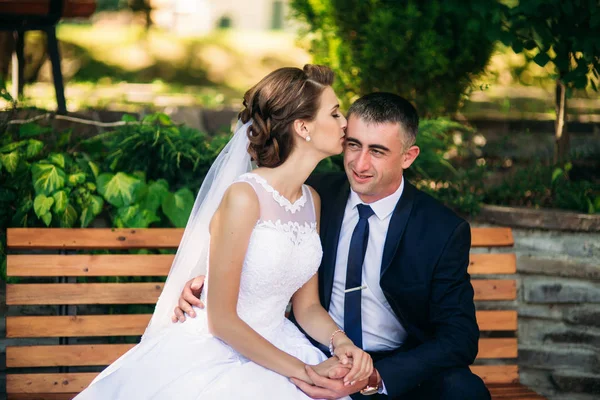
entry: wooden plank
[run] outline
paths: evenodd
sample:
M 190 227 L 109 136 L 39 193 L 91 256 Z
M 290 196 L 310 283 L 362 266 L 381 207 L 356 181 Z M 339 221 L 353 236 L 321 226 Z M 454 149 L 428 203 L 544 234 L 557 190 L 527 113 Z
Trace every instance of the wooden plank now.
M 135 336 L 142 335 L 148 325 L 151 314 L 134 314 L 120 315 L 113 315 L 47 316 L 20 316 L 6 317 L 6 338 L 52 337 L 105 336 Z
M 469 273 L 474 275 L 497 274 L 516 274 L 516 254 L 471 254 L 468 270 Z
M 516 331 L 518 323 L 517 311 L 513 310 L 493 310 L 491 311 L 477 311 L 476 315 L 478 326 L 481 331 Z
M 70 393 L 79 392 L 88 386 L 98 373 L 41 373 L 37 374 L 6 374 L 6 387 L 7 393 Z
M 7 393 L 71 393 L 80 391 L 87 387 L 98 373 L 69 373 L 63 374 L 58 373 L 54 374 L 6 374 Z M 477 375 L 481 377 L 486 384 L 513 383 L 518 383 L 518 365 L 497 365 L 495 366 L 471 366 L 471 370 Z
M 155 304 L 162 290 L 164 283 L 159 282 L 149 283 L 116 283 L 62 284 L 6 284 L 6 305 L 25 305 L 96 304 Z
M 137 336 L 143 334 L 150 319 L 150 314 L 134 314 L 116 315 L 89 315 L 67 316 L 6 316 L 6 337 L 11 338 L 40 337 L 66 337 L 89 336 Z M 517 327 L 517 312 L 512 310 L 477 311 L 477 321 L 481 331 L 515 331 Z
M 517 358 L 518 354 L 517 338 L 483 338 L 479 340 L 479 351 L 477 357 L 479 359 L 494 359 Z
M 28 249 L 32 248 L 41 249 L 126 249 L 149 248 L 177 248 L 181 240 L 183 229 L 175 228 L 120 229 L 112 228 L 9 228 L 7 232 L 7 247 L 14 249 Z
M 472 372 L 481 377 L 486 384 L 503 383 L 518 383 L 519 378 L 517 365 L 489 365 L 483 366 L 478 365 L 470 367 Z
M 7 393 L 7 400 L 71 400 L 79 393 L 11 393 Z
M 471 228 L 472 242 L 472 247 L 505 247 L 514 245 L 514 241 L 511 228 Z
M 505 280 L 472 280 L 471 282 L 475 291 L 475 300 L 512 300 L 516 299 L 517 290 L 516 289 L 516 280 L 509 279 Z
M 100 366 L 109 365 L 134 346 L 134 344 L 91 344 L 87 345 L 25 346 L 6 346 L 6 366 L 15 368 L 18 367 L 40 367 L 63 366 Z
M 6 284 L 6 305 L 26 305 L 95 304 L 154 304 L 162 291 L 163 283 L 159 282 L 149 283 L 111 283 L 67 284 Z M 475 293 L 475 300 L 511 300 L 516 298 L 516 280 L 472 280 Z
M 83 254 L 79 255 L 7 255 L 7 276 L 14 276 L 142 276 L 167 276 L 175 255 L 169 254 L 134 255 L 128 254 L 94 255 Z
M 514 400 L 523 400 L 528 399 L 545 400 L 546 398 L 538 394 L 526 387 L 518 383 L 514 383 L 512 384 L 488 384 L 487 386 L 490 392 L 492 400 L 501 400 L 505 399 Z
M 9 228 L 7 242 L 9 248 L 18 249 L 34 248 L 51 249 L 96 249 L 157 248 L 177 248 L 183 233 L 183 229 L 177 228 L 118 229 L 112 228 Z M 472 228 L 472 247 L 495 247 L 512 246 L 514 243 L 511 228 Z
M 46 15 L 49 11 L 49 0 L 0 0 L 0 13 L 23 15 Z M 64 0 L 63 17 L 73 18 L 76 17 L 88 17 L 92 15 L 96 9 L 96 0 Z

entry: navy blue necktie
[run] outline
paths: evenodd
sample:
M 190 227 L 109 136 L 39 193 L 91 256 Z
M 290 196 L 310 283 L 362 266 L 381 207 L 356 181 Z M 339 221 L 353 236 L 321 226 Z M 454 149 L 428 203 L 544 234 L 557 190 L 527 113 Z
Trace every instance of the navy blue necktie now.
M 361 298 L 362 292 L 360 288 L 362 285 L 362 268 L 367 247 L 369 234 L 369 229 L 368 218 L 374 214 L 374 212 L 369 205 L 357 204 L 359 220 L 353 232 L 350 243 L 345 287 L 346 289 L 344 308 L 344 329 L 346 334 L 353 342 L 358 347 L 362 348 Z

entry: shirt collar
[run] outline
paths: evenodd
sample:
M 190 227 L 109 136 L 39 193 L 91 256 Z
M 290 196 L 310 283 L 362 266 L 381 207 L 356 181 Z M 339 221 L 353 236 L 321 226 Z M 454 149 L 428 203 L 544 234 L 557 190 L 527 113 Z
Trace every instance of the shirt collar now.
M 404 178 L 402 178 L 401 184 L 397 190 L 392 194 L 384 198 L 372 203 L 368 204 L 373 210 L 375 214 L 381 220 L 387 218 L 394 210 L 403 192 L 404 186 Z M 356 192 L 351 189 L 350 192 L 350 196 L 349 200 L 351 209 L 355 209 L 358 204 L 365 204 L 360 198 Z

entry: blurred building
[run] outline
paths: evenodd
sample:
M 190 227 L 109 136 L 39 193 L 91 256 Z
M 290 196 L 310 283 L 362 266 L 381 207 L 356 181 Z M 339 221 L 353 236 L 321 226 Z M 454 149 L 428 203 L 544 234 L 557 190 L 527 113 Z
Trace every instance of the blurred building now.
M 152 18 L 155 24 L 180 34 L 202 34 L 218 28 L 230 28 L 241 30 L 263 31 L 268 30 L 295 30 L 293 24 L 286 19 L 289 12 L 289 0 L 150 0 L 152 10 Z

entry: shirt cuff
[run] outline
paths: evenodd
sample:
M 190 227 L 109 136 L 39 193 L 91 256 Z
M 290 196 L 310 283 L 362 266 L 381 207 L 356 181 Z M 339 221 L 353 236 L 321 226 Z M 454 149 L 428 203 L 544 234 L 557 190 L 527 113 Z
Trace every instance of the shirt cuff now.
M 388 394 L 386 388 L 385 389 L 385 384 L 382 379 L 381 386 L 378 390 L 378 393 L 381 394 L 387 395 Z

